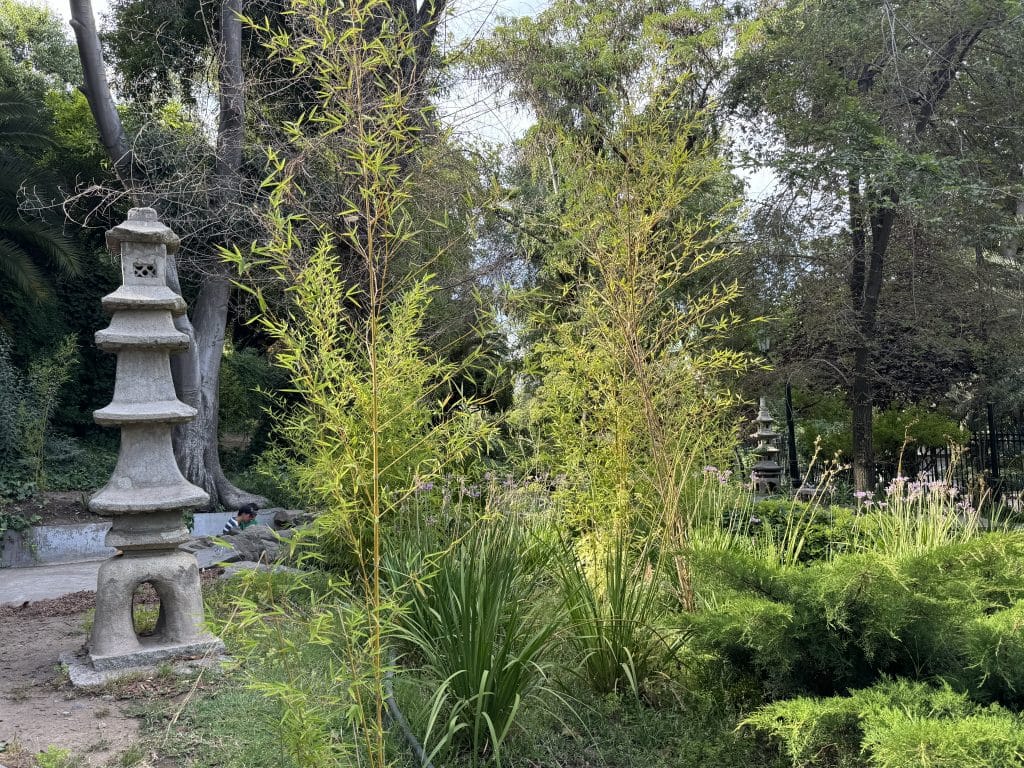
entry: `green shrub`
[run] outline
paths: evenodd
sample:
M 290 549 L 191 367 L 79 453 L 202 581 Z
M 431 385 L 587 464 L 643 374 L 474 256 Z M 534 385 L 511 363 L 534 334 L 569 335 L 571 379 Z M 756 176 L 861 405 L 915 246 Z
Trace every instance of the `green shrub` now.
M 829 558 L 836 554 L 850 551 L 865 527 L 871 525 L 870 519 L 856 514 L 854 510 L 841 506 L 824 506 L 816 502 L 803 502 L 786 499 L 765 499 L 754 503 L 751 516 L 760 521 L 761 530 L 769 532 L 776 542 L 785 542 L 795 536 L 800 538 L 799 544 L 795 543 L 790 548 L 795 549 L 796 559 L 802 563 Z
M 968 435 L 954 419 L 921 405 L 894 406 L 875 412 L 872 424 L 872 432 L 877 462 L 884 467 L 883 476 L 894 476 L 900 469 L 904 475 L 915 476 L 918 471 L 917 447 L 938 448 L 966 442 Z M 821 396 L 815 395 L 813 405 L 797 402 L 797 410 L 803 414 L 797 422 L 798 444 L 805 461 L 809 461 L 816 449 L 822 456 L 831 457 L 836 455 L 845 460 L 852 455 L 851 417 L 849 407 L 838 394 Z
M 7 470 L 20 460 L 23 448 L 22 431 L 22 405 L 28 397 L 28 387 L 23 373 L 16 368 L 11 359 L 11 342 L 7 334 L 0 330 L 0 465 Z
M 967 632 L 968 655 L 980 677 L 979 686 L 986 697 L 1014 706 L 1018 710 L 1024 707 L 1024 602 L 1018 602 L 1011 607 L 975 618 Z
M 0 471 L 9 480 L 30 480 L 42 489 L 47 481 L 44 466 L 51 457 L 57 460 L 74 458 L 75 446 L 72 440 L 53 435 L 49 429 L 62 392 L 77 361 L 76 339 L 73 335 L 64 338 L 50 356 L 38 358 L 29 367 L 27 373 L 20 372 L 11 361 L 11 344 L 5 335 L 0 334 Z
M 1019 768 L 1024 758 L 1024 724 L 1018 716 L 998 706 L 982 707 L 947 686 L 935 687 L 920 683 L 895 681 L 853 692 L 850 696 L 824 699 L 798 698 L 765 706 L 747 718 L 742 724 L 768 736 L 795 768 L 856 768 L 872 766 L 879 768 Z
M 872 684 L 884 676 L 941 677 L 982 699 L 1013 703 L 1019 700 L 1020 674 L 1014 666 L 1024 652 L 1024 639 L 1015 630 L 1021 618 L 1016 606 L 1024 597 L 1024 534 L 993 534 L 900 558 L 871 551 L 842 555 L 805 566 L 786 566 L 769 563 L 752 552 L 695 550 L 690 557 L 703 609 L 682 616 L 683 626 L 693 632 L 693 649 L 715 656 L 732 669 L 757 681 L 768 698 L 804 694 L 829 695 Z
M 222 430 L 229 433 L 250 434 L 269 421 L 268 410 L 274 405 L 273 394 L 287 386 L 287 380 L 283 373 L 265 357 L 250 349 L 236 350 L 227 345 L 220 372 L 219 391 L 219 422 Z
M 92 491 L 102 486 L 109 480 L 117 462 L 118 452 L 118 444 L 116 434 L 95 436 L 86 441 L 62 436 L 59 441 L 50 441 L 47 448 L 46 467 L 46 475 L 48 487 L 54 490 L 69 491 Z

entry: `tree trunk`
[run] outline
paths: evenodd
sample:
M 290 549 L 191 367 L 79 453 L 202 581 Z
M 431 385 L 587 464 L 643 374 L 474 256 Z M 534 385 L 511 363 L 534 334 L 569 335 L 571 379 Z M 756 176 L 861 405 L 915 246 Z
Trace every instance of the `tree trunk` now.
M 75 33 L 84 82 L 80 88 L 86 97 L 99 132 L 101 141 L 122 183 L 130 191 L 135 174 L 134 161 L 124 129 L 111 95 L 100 41 L 90 0 L 70 0 L 70 23 Z
M 220 465 L 218 440 L 219 426 L 219 379 L 231 286 L 226 276 L 216 274 L 205 281 L 193 306 L 191 323 L 185 318 L 179 318 L 178 328 L 191 336 L 192 343 L 188 351 L 176 357 L 174 363 L 179 372 L 179 398 L 198 410 L 195 420 L 175 427 L 175 452 L 180 468 L 187 478 L 210 494 L 211 501 L 229 509 L 235 509 L 250 501 L 261 507 L 270 506 L 267 500 L 240 490 L 227 480 Z
M 861 491 L 873 490 L 876 482 L 873 442 L 873 384 L 870 377 L 870 352 L 866 344 L 861 344 L 854 351 L 854 359 L 850 390 L 852 421 L 853 478 L 855 489 Z
M 248 493 L 237 488 L 225 476 L 219 460 L 219 379 L 231 286 L 226 276 L 218 275 L 206 279 L 192 308 L 192 320 L 183 315 L 175 319 L 175 328 L 189 336 L 191 342 L 188 350 L 171 358 L 172 373 L 178 398 L 196 409 L 198 413 L 193 421 L 176 426 L 174 434 L 174 451 L 180 469 L 189 481 L 205 490 L 210 496 L 211 507 L 219 505 L 228 509 L 237 509 L 245 503 L 256 503 L 260 508 L 271 505 L 266 498 Z M 180 284 L 176 270 L 172 266 L 168 271 L 168 286 L 180 294 Z
M 861 179 L 852 173 L 849 183 L 850 233 L 853 256 L 850 269 L 849 286 L 856 324 L 856 342 L 853 348 L 853 361 L 849 391 L 850 396 L 854 486 L 857 491 L 872 491 L 876 485 L 873 427 L 874 387 L 872 365 L 876 336 L 878 307 L 880 303 L 884 263 L 894 223 L 899 196 L 895 190 L 887 189 L 879 193 L 861 189 Z

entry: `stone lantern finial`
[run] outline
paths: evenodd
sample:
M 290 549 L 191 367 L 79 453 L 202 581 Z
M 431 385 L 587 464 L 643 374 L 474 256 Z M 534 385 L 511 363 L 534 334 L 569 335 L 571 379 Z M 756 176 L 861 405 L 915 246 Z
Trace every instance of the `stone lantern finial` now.
M 113 520 L 105 542 L 121 552 L 101 565 L 98 577 L 95 619 L 89 643 L 89 662 L 95 672 L 146 666 L 177 657 L 200 655 L 221 650 L 224 644 L 205 630 L 198 567 L 195 556 L 177 548 L 190 537 L 181 513 L 208 503 L 208 495 L 183 477 L 174 458 L 172 439 L 173 425 L 191 420 L 197 411 L 177 399 L 171 375 L 170 355 L 188 349 L 189 337 L 175 329 L 172 317 L 185 313 L 185 302 L 166 285 L 167 257 L 177 249 L 178 237 L 158 220 L 152 208 L 133 208 L 126 221 L 107 232 L 108 248 L 121 259 L 123 284 L 102 300 L 104 309 L 112 314 L 109 327 L 96 333 L 96 346 L 118 356 L 113 402 L 93 413 L 97 423 L 121 429 L 121 448 L 111 480 L 90 499 L 89 509 Z M 160 599 L 160 614 L 154 635 L 138 637 L 133 624 L 133 593 L 143 582 L 153 585 Z

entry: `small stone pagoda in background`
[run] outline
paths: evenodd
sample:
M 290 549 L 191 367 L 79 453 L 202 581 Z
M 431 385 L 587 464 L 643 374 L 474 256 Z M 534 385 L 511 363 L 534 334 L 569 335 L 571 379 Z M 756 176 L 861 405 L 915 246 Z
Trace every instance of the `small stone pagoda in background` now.
M 757 495 L 768 495 L 780 492 L 782 488 L 783 469 L 777 459 L 781 449 L 777 445 L 780 435 L 772 429 L 774 420 L 768 409 L 766 397 L 761 396 L 759 410 L 755 422 L 758 430 L 750 437 L 758 442 L 753 452 L 758 458 L 751 470 L 751 478 L 754 491 Z
M 222 650 L 222 642 L 205 631 L 198 565 L 195 556 L 177 548 L 189 538 L 182 512 L 208 503 L 208 494 L 183 478 L 173 454 L 172 431 L 175 425 L 192 419 L 197 411 L 177 399 L 171 375 L 170 355 L 188 349 L 189 337 L 175 329 L 172 317 L 185 313 L 185 302 L 166 285 L 167 258 L 177 249 L 178 237 L 158 220 L 153 208 L 131 209 L 127 221 L 107 232 L 107 246 L 121 261 L 123 285 L 102 299 L 104 309 L 113 315 L 109 327 L 96 333 L 97 347 L 118 356 L 113 402 L 93 414 L 97 423 L 121 429 L 121 446 L 117 464 L 110 481 L 89 500 L 90 510 L 113 520 L 105 543 L 121 551 L 99 567 L 95 619 L 88 647 L 88 665 L 95 673 L 151 665 L 170 659 L 198 656 Z M 161 601 L 157 625 L 152 636 L 139 637 L 133 623 L 133 594 L 144 583 L 152 584 Z

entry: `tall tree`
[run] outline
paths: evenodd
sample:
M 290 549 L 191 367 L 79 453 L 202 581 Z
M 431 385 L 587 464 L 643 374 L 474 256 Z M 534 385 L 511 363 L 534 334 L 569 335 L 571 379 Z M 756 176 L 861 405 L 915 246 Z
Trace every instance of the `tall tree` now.
M 158 154 L 164 150 L 140 131 L 130 137 L 114 104 L 103 58 L 103 50 L 89 0 L 71 0 L 72 24 L 77 38 L 87 94 L 100 135 L 124 188 L 134 201 L 151 203 L 163 210 L 173 226 L 192 235 L 190 259 L 181 265 L 200 286 L 190 318 L 179 318 L 179 328 L 193 337 L 189 352 L 176 361 L 174 371 L 179 397 L 198 409 L 198 417 L 176 433 L 175 450 L 185 476 L 211 494 L 211 501 L 233 509 L 253 498 L 233 486 L 225 477 L 218 458 L 218 382 L 231 294 L 230 282 L 216 250 L 254 239 L 257 229 L 252 218 L 264 169 L 259 160 L 247 165 L 247 156 L 263 156 L 249 136 L 268 140 L 266 126 L 286 117 L 297 118 L 312 100 L 302 98 L 302 83 L 290 82 L 285 72 L 268 71 L 257 50 L 250 56 L 242 16 L 281 15 L 291 23 L 302 24 L 304 19 L 273 2 L 244 4 L 243 0 L 222 0 L 213 19 L 203 19 L 207 6 L 187 0 L 160 5 L 160 13 L 149 13 L 153 3 L 129 0 L 116 5 L 115 16 L 123 23 L 137 24 L 113 35 L 112 42 L 127 73 L 127 91 L 159 96 L 160 106 L 212 92 L 217 104 L 215 142 L 204 144 L 202 129 L 193 131 L 191 149 L 195 156 L 155 160 L 134 147 L 148 147 Z M 386 6 L 388 12 L 404 18 L 416 41 L 401 64 L 402 77 L 396 86 L 426 96 L 433 45 L 447 0 L 418 3 L 396 0 Z M 213 51 L 217 64 L 216 83 L 203 83 L 196 63 L 205 51 Z M 133 48 L 159 52 L 159 62 L 129 52 Z M 250 108 L 247 96 L 255 91 L 261 98 Z M 138 46 L 139 34 L 154 44 Z M 168 278 L 180 289 L 176 270 Z M 180 31 L 167 37 L 167 29 Z
M 787 0 L 783 3 L 759 6 L 757 19 L 743 31 L 732 94 L 749 119 L 761 126 L 763 139 L 756 149 L 792 187 L 800 190 L 818 205 L 817 227 L 841 226 L 847 255 L 844 321 L 850 329 L 847 381 L 852 416 L 854 481 L 858 489 L 870 489 L 875 485 L 872 414 L 875 398 L 875 368 L 884 274 L 896 226 L 936 188 L 954 185 L 963 169 L 942 153 L 938 135 L 962 118 L 952 103 L 965 103 L 986 86 L 971 76 L 985 41 L 1000 34 L 1020 34 L 1020 2 L 993 0 L 969 4 L 930 0 L 899 4 L 889 3 Z

